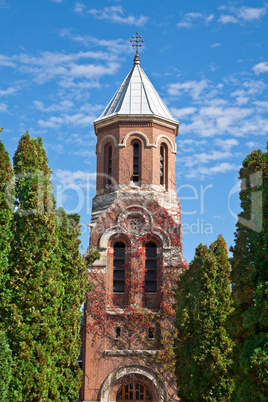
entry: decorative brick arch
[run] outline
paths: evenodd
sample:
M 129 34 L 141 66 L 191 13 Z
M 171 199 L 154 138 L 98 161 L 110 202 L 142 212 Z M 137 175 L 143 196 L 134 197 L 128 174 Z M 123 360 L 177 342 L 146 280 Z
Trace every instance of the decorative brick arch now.
M 166 387 L 164 383 L 154 371 L 150 368 L 145 366 L 133 364 L 129 364 L 117 368 L 112 371 L 106 378 L 103 383 L 100 389 L 99 396 L 100 402 L 115 402 L 117 392 L 123 383 L 127 381 L 131 378 L 137 380 L 144 382 L 145 385 L 149 387 L 152 393 L 153 397 L 153 402 L 168 402 L 168 395 Z
M 167 140 L 169 143 L 171 148 L 171 152 L 174 154 L 178 153 L 177 152 L 176 143 L 175 144 L 175 148 L 172 142 L 168 136 L 164 135 L 160 135 L 156 138 L 155 147 L 159 146 L 158 145 L 158 143 L 162 138 Z
M 117 147 L 117 142 L 115 136 L 111 134 L 106 135 L 103 139 L 102 137 L 102 140 L 100 142 L 98 147 L 96 151 L 97 155 L 99 153 L 101 153 L 102 146 L 105 141 L 109 139 L 111 139 L 113 141 L 114 145 L 114 147 Z
M 118 147 L 126 147 L 127 142 L 130 137 L 135 135 L 139 137 L 140 138 L 145 141 L 145 148 L 153 147 L 157 147 L 153 144 L 150 144 L 148 137 L 143 133 L 138 131 L 134 131 L 129 133 L 124 137 L 124 138 L 121 144 L 118 144 Z

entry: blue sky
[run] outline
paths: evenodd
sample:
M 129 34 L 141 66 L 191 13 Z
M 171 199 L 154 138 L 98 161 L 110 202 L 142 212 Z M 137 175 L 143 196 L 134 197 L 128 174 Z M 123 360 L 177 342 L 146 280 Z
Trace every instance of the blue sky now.
M 176 166 L 178 195 L 181 199 L 182 211 L 184 254 L 188 262 L 193 257 L 195 248 L 200 242 L 209 244 L 222 232 L 229 246 L 233 243 L 236 215 L 239 211 L 238 188 L 238 171 L 245 156 L 254 148 L 266 149 L 268 122 L 267 78 L 268 74 L 267 30 L 268 4 L 260 0 L 226 2 L 207 0 L 202 1 L 148 0 L 122 1 L 20 0 L 0 0 L 1 27 L 0 64 L 0 125 L 4 130 L 1 136 L 12 158 L 21 134 L 27 130 L 35 137 L 42 136 L 53 174 L 54 189 L 57 202 L 68 210 L 80 213 L 82 218 L 82 245 L 87 248 L 88 243 L 91 201 L 95 194 L 95 179 L 96 165 L 95 146 L 96 140 L 92 123 L 100 114 L 132 67 L 134 52 L 129 41 L 138 30 L 146 42 L 140 52 L 142 67 L 173 114 L 180 122 L 180 131 L 177 140 L 178 153 Z

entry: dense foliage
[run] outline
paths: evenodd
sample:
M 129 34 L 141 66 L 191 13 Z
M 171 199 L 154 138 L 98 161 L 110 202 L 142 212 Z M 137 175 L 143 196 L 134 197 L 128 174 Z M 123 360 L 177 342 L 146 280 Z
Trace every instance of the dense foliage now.
M 6 285 L 8 266 L 8 261 L 10 250 L 10 246 L 12 235 L 11 227 L 13 215 L 13 199 L 12 182 L 13 174 L 8 153 L 5 148 L 4 143 L 0 140 L 0 327 L 3 327 L 6 314 Z
M 87 279 L 84 266 L 79 251 L 79 220 L 77 216 L 68 217 L 64 211 L 60 210 L 57 217 L 50 179 L 51 175 L 41 138 L 33 140 L 27 131 L 20 139 L 14 158 L 15 186 L 15 211 L 12 226 L 13 235 L 7 271 L 5 277 L 7 290 L 6 297 L 6 307 L 7 317 L 5 324 L 8 338 L 14 361 L 9 394 L 9 400 L 22 401 L 73 401 L 78 395 L 78 391 L 81 384 L 81 370 L 76 362 L 80 347 L 80 309 L 87 287 Z
M 0 330 L 0 402 L 7 402 L 10 400 L 8 396 L 9 389 L 9 385 L 11 380 L 12 370 L 12 353 L 9 347 L 8 342 L 6 336 L 4 332 Z
M 231 332 L 235 342 L 234 357 L 236 386 L 233 400 L 240 401 L 263 401 L 268 399 L 268 304 L 268 152 L 263 153 L 259 150 L 255 150 L 243 160 L 243 166 L 240 171 L 240 177 L 242 184 L 240 196 L 242 211 L 239 216 L 235 237 L 235 245 L 231 262 L 232 268 L 232 293 L 235 310 L 232 316 L 231 325 Z
M 232 342 L 227 334 L 226 325 L 231 310 L 230 299 L 230 268 L 227 251 L 226 244 L 222 236 L 217 239 L 209 248 L 201 244 L 197 247 L 194 259 L 180 277 L 176 294 L 176 319 L 177 337 L 174 343 L 176 362 L 175 370 L 178 387 L 178 394 L 182 401 L 229 401 L 232 388 L 232 383 L 230 376 Z

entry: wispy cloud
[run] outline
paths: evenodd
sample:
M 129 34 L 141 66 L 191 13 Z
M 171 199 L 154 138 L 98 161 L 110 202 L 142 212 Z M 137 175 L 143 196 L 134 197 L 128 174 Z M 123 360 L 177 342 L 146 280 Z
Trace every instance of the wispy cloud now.
M 109 57 L 108 53 L 99 51 L 95 52 L 89 51 L 86 52 L 82 52 L 67 54 L 56 52 L 43 52 L 39 55 L 31 55 L 23 53 L 19 54 L 20 55 L 9 56 L 0 55 L 0 65 L 6 67 L 11 67 L 22 73 L 31 75 L 33 81 L 41 85 L 51 80 L 57 79 L 59 85 L 63 79 L 64 85 L 68 82 L 71 87 L 78 79 L 80 84 L 82 79 L 86 80 L 85 85 L 92 85 L 92 82 L 96 87 L 96 82 L 102 77 L 107 75 L 109 76 L 114 74 L 119 70 L 120 64 Z
M 142 15 L 138 17 L 131 15 L 126 15 L 124 9 L 120 6 L 115 6 L 105 7 L 102 9 L 88 9 L 82 2 L 77 2 L 75 6 L 74 11 L 79 14 L 88 14 L 92 15 L 96 18 L 110 22 L 128 25 L 142 26 L 148 22 L 149 17 Z
M 194 99 L 198 99 L 202 93 L 208 86 L 208 81 L 204 79 L 200 80 L 202 81 L 188 81 L 181 83 L 173 83 L 169 85 L 168 90 L 169 95 L 175 96 L 179 96 L 185 93 L 189 95 Z
M 262 73 L 268 72 L 268 62 L 262 62 L 257 64 L 253 67 L 254 74 L 258 75 Z
M 192 28 L 194 25 L 199 24 L 207 24 L 213 20 L 214 18 L 214 14 L 206 15 L 199 12 L 192 12 L 185 14 L 182 18 L 176 25 L 179 28 Z
M 0 88 L 0 97 L 6 96 L 13 95 L 17 92 L 17 88 L 13 87 L 9 87 L 5 90 L 1 90 Z
M 266 6 L 262 8 L 254 8 L 246 6 L 239 7 L 229 6 L 221 6 L 220 9 L 221 10 L 227 13 L 225 14 L 221 14 L 218 20 L 220 22 L 224 24 L 230 23 L 234 23 L 245 24 L 243 23 L 259 20 L 266 14 L 267 10 L 267 6 Z
M 4 103 L 0 103 L 0 112 L 3 113 L 7 112 L 7 105 Z
M 213 44 L 212 43 L 211 48 L 213 48 L 213 49 L 221 46 L 221 43 L 218 42 Z
M 68 111 L 73 110 L 72 102 L 65 101 L 60 103 L 59 105 L 53 104 L 49 107 L 45 108 L 42 102 L 38 101 L 34 102 L 36 108 L 46 113 L 53 112 L 57 112 L 64 111 L 63 113 L 57 114 L 46 119 L 39 119 L 38 122 L 39 126 L 43 128 L 59 128 L 64 125 L 81 126 L 92 126 L 93 122 L 98 116 L 103 108 L 103 106 L 99 105 L 93 105 L 87 104 L 82 106 L 72 113 L 68 113 Z

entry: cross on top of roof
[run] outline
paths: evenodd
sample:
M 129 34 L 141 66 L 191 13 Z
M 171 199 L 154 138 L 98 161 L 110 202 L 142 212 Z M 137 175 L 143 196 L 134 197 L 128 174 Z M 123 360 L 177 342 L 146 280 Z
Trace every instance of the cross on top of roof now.
M 134 60 L 134 65 L 136 64 L 140 64 L 140 60 L 138 52 L 138 48 L 141 47 L 142 47 L 142 43 L 144 43 L 144 40 L 139 40 L 143 37 L 138 35 L 139 34 L 137 31 L 135 36 L 132 36 L 133 39 L 129 41 L 131 42 L 133 47 L 136 47 L 136 54 Z

